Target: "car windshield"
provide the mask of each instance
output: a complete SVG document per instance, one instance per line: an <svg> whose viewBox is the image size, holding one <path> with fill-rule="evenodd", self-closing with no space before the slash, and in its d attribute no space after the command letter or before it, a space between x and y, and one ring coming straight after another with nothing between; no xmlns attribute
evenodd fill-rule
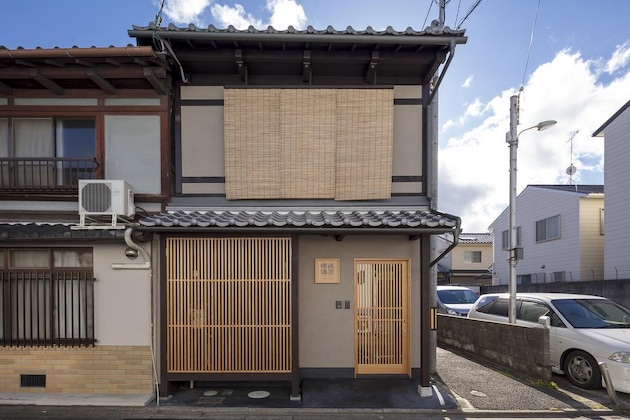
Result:
<svg viewBox="0 0 630 420"><path fill-rule="evenodd" d="M630 328L630 309L607 299L562 299L553 301L554 305L558 310L571 324L575 328Z"/></svg>
<svg viewBox="0 0 630 420"><path fill-rule="evenodd" d="M455 289L449 290L440 290L436 292L441 302L445 304L471 304L475 302L478 297L475 292L471 290Z"/></svg>

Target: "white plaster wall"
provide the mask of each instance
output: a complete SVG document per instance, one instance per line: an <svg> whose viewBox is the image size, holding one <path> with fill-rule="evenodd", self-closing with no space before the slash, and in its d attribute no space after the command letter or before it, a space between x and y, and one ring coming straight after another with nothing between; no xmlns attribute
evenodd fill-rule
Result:
<svg viewBox="0 0 630 420"><path fill-rule="evenodd" d="M341 241L336 241L333 236L302 236L300 240L299 281L299 346L300 368L354 368L354 258L398 258L411 260L411 320L410 331L412 367L420 367L420 266L419 262L420 250L419 240L409 241L408 236L347 236ZM340 284L315 284L314 279L315 267L314 262L315 258L340 258ZM351 309L335 309L336 300L351 301Z"/></svg>
<svg viewBox="0 0 630 420"><path fill-rule="evenodd" d="M151 333L151 287L150 270L126 269L111 269L111 263L127 263L132 262L123 255L126 248L124 244L95 244L93 250L94 261L95 291L94 317L95 321L95 337L98 345L112 345L121 346L150 345ZM139 256L134 263L143 258Z"/></svg>

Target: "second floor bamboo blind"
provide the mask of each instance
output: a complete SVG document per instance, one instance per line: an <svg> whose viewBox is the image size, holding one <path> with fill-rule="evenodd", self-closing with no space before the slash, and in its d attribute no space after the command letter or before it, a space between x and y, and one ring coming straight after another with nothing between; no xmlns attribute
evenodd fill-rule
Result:
<svg viewBox="0 0 630 420"><path fill-rule="evenodd" d="M393 133L393 89L257 89L226 89L224 117L225 139L226 195L228 199L317 199L358 200L391 198L391 188Z"/></svg>

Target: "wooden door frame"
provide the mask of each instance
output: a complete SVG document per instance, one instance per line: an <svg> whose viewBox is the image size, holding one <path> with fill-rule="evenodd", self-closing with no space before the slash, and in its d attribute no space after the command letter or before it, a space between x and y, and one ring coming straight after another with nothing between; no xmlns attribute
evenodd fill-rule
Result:
<svg viewBox="0 0 630 420"><path fill-rule="evenodd" d="M411 320L412 316L411 311L411 259L407 258L355 258L353 265L354 276L353 279L354 305L355 310L353 319L354 325L354 344L353 348L354 354L354 376L372 373L357 373L359 364L358 349L359 343L358 320L357 290L358 278L357 265L363 263L393 263L398 262L407 264L404 271L405 278L401 280L404 282L402 290L405 296L402 296L403 308L403 320L406 324L406 332L403 328L403 341L402 345L403 353L403 362L402 360L404 374L411 378L411 336ZM387 375L387 373L374 373L380 375ZM400 372L396 372L392 374L400 374Z"/></svg>

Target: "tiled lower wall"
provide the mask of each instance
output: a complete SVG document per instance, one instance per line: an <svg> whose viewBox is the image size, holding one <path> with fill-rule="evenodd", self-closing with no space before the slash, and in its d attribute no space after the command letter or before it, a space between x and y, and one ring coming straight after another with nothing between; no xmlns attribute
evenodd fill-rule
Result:
<svg viewBox="0 0 630 420"><path fill-rule="evenodd" d="M103 394L146 394L152 392L152 363L150 347L138 346L97 346L85 348L57 347L52 348L36 347L20 347L0 348L0 392L35 392L58 393ZM20 378L21 374L34 375L46 375L46 388L20 387Z"/></svg>

